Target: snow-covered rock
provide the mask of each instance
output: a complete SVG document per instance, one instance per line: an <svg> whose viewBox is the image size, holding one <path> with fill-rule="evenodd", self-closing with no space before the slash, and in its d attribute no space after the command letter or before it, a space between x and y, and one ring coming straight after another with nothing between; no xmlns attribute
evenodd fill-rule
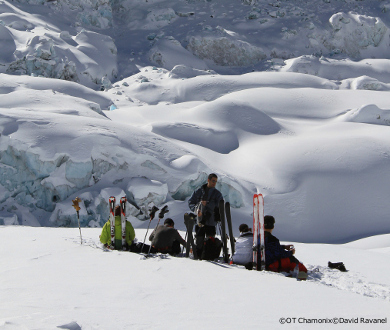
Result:
<svg viewBox="0 0 390 330"><path fill-rule="evenodd" d="M213 36L203 37L193 36L189 38L187 47L190 51L201 59L210 60L219 66L248 66L256 64L267 57L264 51L259 47L257 47L245 41L233 39L226 37L211 37Z"/></svg>

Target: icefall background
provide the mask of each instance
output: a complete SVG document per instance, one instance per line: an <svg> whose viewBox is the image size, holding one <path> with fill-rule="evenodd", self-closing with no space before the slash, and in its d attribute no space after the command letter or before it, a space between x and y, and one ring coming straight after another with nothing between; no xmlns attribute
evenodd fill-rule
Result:
<svg viewBox="0 0 390 330"><path fill-rule="evenodd" d="M265 213L273 214L280 225L278 237L303 242L346 242L356 239L390 232L388 197L390 193L390 149L389 128L390 120L389 1L351 0L283 1L198 0L166 1L99 0L63 1L0 1L0 224L15 224L35 226L77 226L77 218L70 201L78 195L83 201L80 217L82 226L101 227L108 218L108 196L128 196L130 220L137 228L147 226L147 209L153 203L159 206L168 203L178 229L184 229L182 214L188 210L186 198L205 181L208 173L215 172L220 176L218 187L233 207L234 233L241 222L251 223L252 194L258 190L265 195Z"/></svg>

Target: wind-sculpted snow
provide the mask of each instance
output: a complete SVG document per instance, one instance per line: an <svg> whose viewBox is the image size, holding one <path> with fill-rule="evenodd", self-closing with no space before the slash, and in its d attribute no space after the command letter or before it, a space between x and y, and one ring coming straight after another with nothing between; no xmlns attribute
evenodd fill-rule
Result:
<svg viewBox="0 0 390 330"><path fill-rule="evenodd" d="M60 107L62 102L57 100L61 95L70 96L83 102L87 101L91 101L91 108L103 116L102 110L108 109L112 101L109 97L101 93L98 93L90 89L75 83L59 80L53 80L40 77L17 76L0 74L0 91L2 95L0 102L2 107L20 107L16 104L26 103L22 97L10 97L8 106L4 103L6 98L10 96L9 93L20 93L21 96L25 92L34 91L37 101L42 97L43 93L51 93L51 101L46 100L46 102L30 102L28 106L33 107L37 110L42 110L46 107L42 105L54 102L55 107ZM96 103L93 107L92 103ZM78 106L73 109L76 110Z"/></svg>
<svg viewBox="0 0 390 330"><path fill-rule="evenodd" d="M192 78L195 71L182 65L178 68L173 68L172 71L168 71L154 67L148 67L143 69L140 73L124 79L113 86L116 87L108 92L122 95L117 97L118 101L124 97L134 101L154 105L160 102L180 103L191 101L213 101L224 95L243 90L249 90L253 88L270 87L284 88L288 89L301 88L338 89L338 85L330 80L304 74L290 72L277 74L266 72L249 73L244 75L221 75L213 74L207 71L202 71ZM177 77L176 71L180 69L182 73L185 69L188 73L189 77Z"/></svg>
<svg viewBox="0 0 390 330"><path fill-rule="evenodd" d="M280 129L279 124L262 112L244 103L228 101L213 101L200 106L196 107L190 111L191 118L195 112L203 125L200 126L188 123L180 123L170 124L160 123L153 125L153 132L163 136L201 146L219 153L227 154L239 147L239 141L238 136L241 131L263 135L276 134ZM183 115L188 117L188 113Z"/></svg>
<svg viewBox="0 0 390 330"><path fill-rule="evenodd" d="M192 124L185 123L167 124L161 123L154 126L152 131L157 134L167 137L201 146L219 153L226 154L239 147L238 140L234 133L227 131L216 131L212 128L202 127Z"/></svg>
<svg viewBox="0 0 390 330"><path fill-rule="evenodd" d="M341 60L335 60L330 58L311 56L303 56L285 61L286 65L280 70L283 72L297 72L320 77L331 80L337 80L342 81L339 87L343 89L351 89L350 85L343 81L355 78L359 78L363 76L371 77L371 79L376 79L380 82L385 83L390 83L390 59L366 59L359 61L353 61L349 59Z"/></svg>
<svg viewBox="0 0 390 330"><path fill-rule="evenodd" d="M390 126L390 109L382 109L378 108L374 103L370 105L365 105L357 109L351 110L343 116L344 120L348 121L380 125L385 125Z"/></svg>

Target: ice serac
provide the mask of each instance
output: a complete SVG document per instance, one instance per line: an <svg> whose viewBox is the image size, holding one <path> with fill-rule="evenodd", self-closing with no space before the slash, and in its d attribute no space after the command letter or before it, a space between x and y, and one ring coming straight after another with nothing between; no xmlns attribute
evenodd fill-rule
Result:
<svg viewBox="0 0 390 330"><path fill-rule="evenodd" d="M160 205L164 203L167 199L168 193L168 185L155 180L151 180L146 178L132 178L129 183L127 189L128 194L133 202L140 208L146 208L150 204L156 205Z"/></svg>
<svg viewBox="0 0 390 330"><path fill-rule="evenodd" d="M344 53L350 56L356 57L360 56L360 52L368 47L378 47L388 30L387 26L382 21L380 18L361 15L351 12L347 13L342 12L332 15L329 21L333 29L332 34L332 40L330 40L330 44L334 51Z"/></svg>
<svg viewBox="0 0 390 330"><path fill-rule="evenodd" d="M267 56L261 48L242 40L233 39L226 36L193 36L189 38L187 48L195 55L202 59L212 60L216 65L223 66L248 66L253 65L265 59Z"/></svg>

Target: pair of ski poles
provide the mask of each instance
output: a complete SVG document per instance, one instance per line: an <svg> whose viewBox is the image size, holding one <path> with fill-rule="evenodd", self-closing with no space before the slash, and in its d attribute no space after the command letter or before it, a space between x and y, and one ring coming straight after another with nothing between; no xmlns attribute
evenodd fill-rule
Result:
<svg viewBox="0 0 390 330"><path fill-rule="evenodd" d="M141 254L143 251L143 250L148 232L150 227L151 222L154 218L155 217L155 213L159 210L156 206L153 206L150 212L150 220L147 229L144 239L141 249ZM158 227L160 220L164 217L165 213L169 212L168 207L166 204L161 210L158 217L158 221L156 226L155 229ZM150 253L150 251L152 246L151 244L148 251L148 256Z"/></svg>

